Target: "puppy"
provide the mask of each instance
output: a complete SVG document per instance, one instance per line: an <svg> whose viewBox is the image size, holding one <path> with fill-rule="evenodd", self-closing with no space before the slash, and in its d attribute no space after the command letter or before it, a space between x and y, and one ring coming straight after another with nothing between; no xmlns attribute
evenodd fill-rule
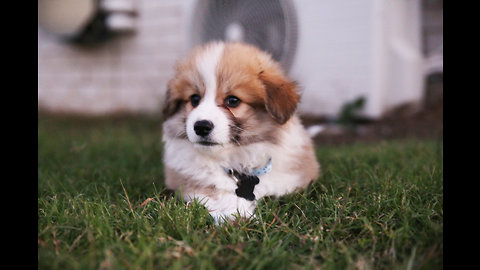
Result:
<svg viewBox="0 0 480 270"><path fill-rule="evenodd" d="M296 84L288 79L279 64L274 61L270 55L250 45L239 43L212 42L196 48L184 59L177 64L175 77L169 81L166 96L163 127L165 181L166 187L172 190L180 190L186 202L196 198L206 206L216 223L231 219L236 215L247 217L253 215L257 200L265 196L280 196L306 187L318 177L319 169L311 139L296 115L295 111L300 98Z"/></svg>

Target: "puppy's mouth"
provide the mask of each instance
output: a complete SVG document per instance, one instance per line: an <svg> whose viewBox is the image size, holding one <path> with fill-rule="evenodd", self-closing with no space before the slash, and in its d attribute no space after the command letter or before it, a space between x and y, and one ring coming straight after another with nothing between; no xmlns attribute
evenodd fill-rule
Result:
<svg viewBox="0 0 480 270"><path fill-rule="evenodd" d="M205 146L212 146L219 145L221 144L209 141L199 141L195 143Z"/></svg>

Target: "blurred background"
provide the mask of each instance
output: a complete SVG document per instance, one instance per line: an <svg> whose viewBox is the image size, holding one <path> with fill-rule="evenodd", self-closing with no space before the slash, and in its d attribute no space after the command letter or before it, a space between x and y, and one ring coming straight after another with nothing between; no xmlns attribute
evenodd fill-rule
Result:
<svg viewBox="0 0 480 270"><path fill-rule="evenodd" d="M283 66L292 79L298 82L303 92L299 112L312 133L347 140L353 135L367 138L414 134L442 134L443 123L443 0L240 0L236 1L216 0L86 0L80 1L38 0L38 109L40 113L97 116L125 114L160 115L167 81L173 74L173 64L194 46L212 40L231 40L251 43L271 53Z"/></svg>

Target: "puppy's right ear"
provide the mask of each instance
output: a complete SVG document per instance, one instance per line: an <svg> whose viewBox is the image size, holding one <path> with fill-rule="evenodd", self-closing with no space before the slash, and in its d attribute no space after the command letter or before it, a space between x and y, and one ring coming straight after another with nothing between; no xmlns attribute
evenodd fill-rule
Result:
<svg viewBox="0 0 480 270"><path fill-rule="evenodd" d="M167 90L165 96L163 111L163 118L166 119L177 113L180 109L183 101L182 100L176 93L172 87L173 87L171 82L169 82L167 86Z"/></svg>

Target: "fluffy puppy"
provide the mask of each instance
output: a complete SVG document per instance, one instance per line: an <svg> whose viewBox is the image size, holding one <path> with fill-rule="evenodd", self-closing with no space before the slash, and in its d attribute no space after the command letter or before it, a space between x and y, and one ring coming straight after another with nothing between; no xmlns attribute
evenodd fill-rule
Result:
<svg viewBox="0 0 480 270"><path fill-rule="evenodd" d="M306 187L318 177L319 165L316 159L311 139L295 114L296 107L300 98L296 84L288 79L279 65L266 53L248 44L214 42L196 48L184 59L177 64L175 77L169 81L166 96L163 129L165 181L167 188L181 191L185 200L189 201L195 198L203 202L217 223L225 219L230 219L237 215L248 217L253 214L258 199L264 196L280 196Z"/></svg>

